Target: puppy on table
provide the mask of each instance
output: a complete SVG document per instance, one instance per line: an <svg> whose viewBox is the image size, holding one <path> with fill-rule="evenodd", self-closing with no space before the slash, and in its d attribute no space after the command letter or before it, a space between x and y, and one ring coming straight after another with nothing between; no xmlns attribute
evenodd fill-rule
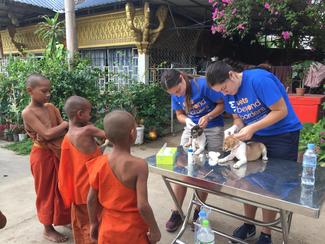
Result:
<svg viewBox="0 0 325 244"><path fill-rule="evenodd" d="M199 125L196 125L191 128L191 135L189 140L184 146L184 147L188 147L191 146L193 150L193 157L194 163L203 164L205 159L205 152L204 152L206 144L206 137L203 130Z"/></svg>
<svg viewBox="0 0 325 244"><path fill-rule="evenodd" d="M218 160L218 164L219 162L221 164L232 160L237 157L238 161L232 166L237 169L248 162L249 161L254 161L262 157L262 159L265 163L268 160L267 155L267 150L264 144L263 143L255 142L249 142L247 143L243 142L236 138L232 135L225 137L224 144L224 151L230 151L230 154L224 158Z"/></svg>

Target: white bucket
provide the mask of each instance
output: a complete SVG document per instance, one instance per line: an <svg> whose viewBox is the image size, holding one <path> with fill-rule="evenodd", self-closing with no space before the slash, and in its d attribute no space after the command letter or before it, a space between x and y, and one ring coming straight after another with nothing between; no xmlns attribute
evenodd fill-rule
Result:
<svg viewBox="0 0 325 244"><path fill-rule="evenodd" d="M27 138L27 135L25 134L18 134L19 140L20 141L22 141Z"/></svg>
<svg viewBox="0 0 325 244"><path fill-rule="evenodd" d="M136 139L135 144L143 144L144 134L144 127L143 125L141 126L136 127L137 132L137 136Z"/></svg>

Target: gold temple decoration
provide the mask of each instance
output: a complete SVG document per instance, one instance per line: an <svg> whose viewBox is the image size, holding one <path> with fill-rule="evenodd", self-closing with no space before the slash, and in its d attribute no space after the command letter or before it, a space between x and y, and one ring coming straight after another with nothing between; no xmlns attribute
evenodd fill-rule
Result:
<svg viewBox="0 0 325 244"><path fill-rule="evenodd" d="M139 53L147 53L150 46L155 42L158 37L160 33L164 28L167 15L168 11L167 7L163 5L159 7L156 12L156 16L159 21L159 26L155 29L150 29L150 10L149 3L145 1L144 8L144 23L142 28L136 27L134 19L135 19L135 11L133 3L127 3L125 7L127 23L132 32L135 39L137 48Z"/></svg>

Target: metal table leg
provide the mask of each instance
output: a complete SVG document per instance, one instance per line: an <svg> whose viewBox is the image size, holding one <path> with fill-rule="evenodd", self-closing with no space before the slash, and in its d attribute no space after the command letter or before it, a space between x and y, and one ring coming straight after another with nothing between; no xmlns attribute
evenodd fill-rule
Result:
<svg viewBox="0 0 325 244"><path fill-rule="evenodd" d="M291 220L292 217L292 213L288 211L284 210L281 209L280 212L281 223L283 238L283 243L286 244L288 243L288 236L290 228Z"/></svg>
<svg viewBox="0 0 325 244"><path fill-rule="evenodd" d="M192 197L188 206L187 211L180 230L173 241L172 240L172 244L177 243L177 240L182 236L185 231L186 227L188 223L189 218L193 205L193 201L195 197L195 195L193 192Z"/></svg>
<svg viewBox="0 0 325 244"><path fill-rule="evenodd" d="M183 212L182 209L182 208L179 204L172 188L170 182L165 178L167 177L162 176L162 177L169 192L175 205L183 220L184 220L185 217Z"/></svg>
<svg viewBox="0 0 325 244"><path fill-rule="evenodd" d="M293 213L289 211L281 209L276 209L272 207L241 199L235 197L231 197L225 194L223 196L239 202L245 202L253 205L259 207L270 209L277 211L280 215L280 217L270 222L265 222L253 219L250 219L245 216L205 203L202 201L196 191L203 191L209 193L215 194L216 193L197 186L181 182L163 176L163 179L172 198L178 210L182 217L183 221L182 227L176 237L172 243L181 243L183 242L179 239L183 234L186 228L193 205L197 205L204 206L214 211L225 215L233 218L249 222L260 226L264 226L276 231L282 232L283 236L283 243L286 244L288 243L288 237L291 225L292 217ZM193 193L185 215L182 210L171 187L171 183L179 184L185 187L193 189ZM213 230L214 233L220 236L236 241L240 243L248 243L232 236L222 232L215 230Z"/></svg>

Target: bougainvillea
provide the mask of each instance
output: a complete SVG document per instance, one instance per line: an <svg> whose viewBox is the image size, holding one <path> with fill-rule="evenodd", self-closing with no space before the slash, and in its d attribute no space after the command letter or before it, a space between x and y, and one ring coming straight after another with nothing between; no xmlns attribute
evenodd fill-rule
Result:
<svg viewBox="0 0 325 244"><path fill-rule="evenodd" d="M232 37L236 36L249 38L253 41L257 41L266 36L274 36L274 44L278 46L280 45L288 47L298 48L305 44L320 48L325 50L325 0L208 0L212 5L213 10L212 15L213 23L210 30L214 33L219 33L226 37Z"/></svg>

